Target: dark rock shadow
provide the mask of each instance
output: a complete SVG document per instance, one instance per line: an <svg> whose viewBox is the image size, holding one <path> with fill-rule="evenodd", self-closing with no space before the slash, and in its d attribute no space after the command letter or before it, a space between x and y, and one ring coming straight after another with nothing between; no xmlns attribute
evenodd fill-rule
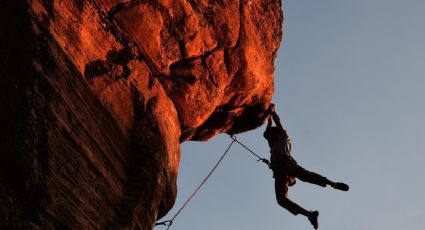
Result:
<svg viewBox="0 0 425 230"><path fill-rule="evenodd" d="M102 60L100 59L87 63L84 70L84 77L88 80L104 76L111 77L117 80L122 78L126 79L130 75L131 71L128 66L128 62L135 59L133 55L126 49L122 49L117 51L115 50L109 51L106 56L106 60Z"/></svg>

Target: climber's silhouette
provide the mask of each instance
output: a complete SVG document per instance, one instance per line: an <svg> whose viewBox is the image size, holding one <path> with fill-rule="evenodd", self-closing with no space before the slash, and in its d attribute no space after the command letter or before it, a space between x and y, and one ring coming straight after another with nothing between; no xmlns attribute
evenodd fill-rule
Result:
<svg viewBox="0 0 425 230"><path fill-rule="evenodd" d="M300 180L324 187L329 185L336 189L348 192L349 186L340 182L333 182L326 178L318 174L309 171L298 165L296 161L290 156L291 148L291 141L285 130L280 122L279 116L276 114L273 103L269 109L270 114L266 131L264 133L264 137L266 138L271 149L270 166L273 171L275 182L275 193L278 204L290 212L295 215L301 214L307 217L316 230L318 227L318 219L319 211L308 211L295 203L288 199L288 186L292 186L296 183L295 178L299 178ZM272 128L272 117L277 126Z"/></svg>

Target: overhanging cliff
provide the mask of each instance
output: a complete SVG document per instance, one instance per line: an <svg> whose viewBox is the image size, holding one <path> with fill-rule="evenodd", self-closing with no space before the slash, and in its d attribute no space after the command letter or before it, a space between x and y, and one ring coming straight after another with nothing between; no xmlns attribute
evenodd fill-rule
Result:
<svg viewBox="0 0 425 230"><path fill-rule="evenodd" d="M55 229L59 228L84 229L124 228L137 229L152 229L156 219L165 215L174 205L181 142L188 140L206 140L220 133L238 133L253 129L262 124L273 93L274 61L282 36L282 16L280 1L272 0L199 0L124 1L114 0L31 0L27 1L5 1L1 3L1 51L0 74L1 115L0 198L0 224L8 228Z"/></svg>

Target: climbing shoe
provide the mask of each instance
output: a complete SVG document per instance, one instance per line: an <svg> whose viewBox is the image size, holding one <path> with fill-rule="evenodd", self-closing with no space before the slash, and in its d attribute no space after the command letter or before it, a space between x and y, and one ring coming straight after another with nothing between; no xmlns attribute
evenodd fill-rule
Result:
<svg viewBox="0 0 425 230"><path fill-rule="evenodd" d="M317 211L312 211L309 216L308 219L312 225L313 225L314 229L318 229L318 220L319 212Z"/></svg>
<svg viewBox="0 0 425 230"><path fill-rule="evenodd" d="M338 183L334 183L330 185L335 189L341 190L343 191L347 191L349 190L349 186L347 184L340 182L336 182Z"/></svg>

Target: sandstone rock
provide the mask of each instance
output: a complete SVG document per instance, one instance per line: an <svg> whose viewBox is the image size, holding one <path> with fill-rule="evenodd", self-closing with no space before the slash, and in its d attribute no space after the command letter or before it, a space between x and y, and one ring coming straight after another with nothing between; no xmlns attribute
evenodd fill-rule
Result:
<svg viewBox="0 0 425 230"><path fill-rule="evenodd" d="M152 229L156 219L165 215L174 205L181 142L188 140L206 140L220 133L235 134L256 128L262 124L273 93L274 63L282 35L282 14L279 0L198 0L169 0L153 1L131 0L28 0L24 1L5 1L0 5L1 28L0 42L2 57L0 64L1 128L0 185L0 224L6 228L58 229L62 228L81 229Z"/></svg>

